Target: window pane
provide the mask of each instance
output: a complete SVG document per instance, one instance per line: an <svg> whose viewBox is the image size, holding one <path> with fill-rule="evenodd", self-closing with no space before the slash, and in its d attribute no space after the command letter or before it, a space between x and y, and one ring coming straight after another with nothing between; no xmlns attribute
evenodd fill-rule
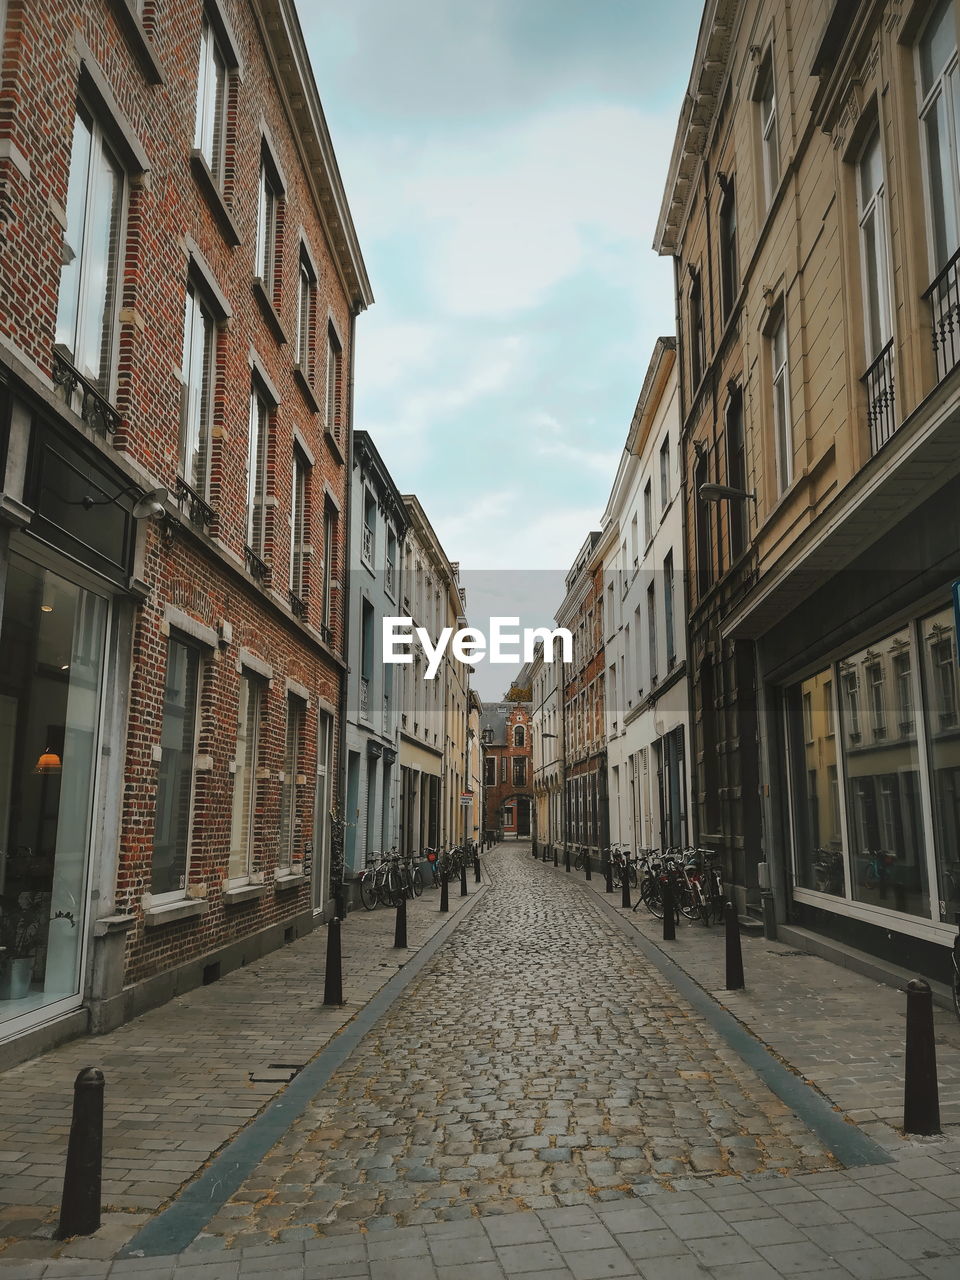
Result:
<svg viewBox="0 0 960 1280"><path fill-rule="evenodd" d="M161 736L161 760L158 773L155 829L151 887L155 894L185 889L193 791L193 776L198 676L200 663L199 652L181 641L171 639L168 651Z"/></svg>
<svg viewBox="0 0 960 1280"><path fill-rule="evenodd" d="M852 893L859 901L924 917L930 914L920 802L919 761L915 724L899 720L896 662L910 646L910 632L906 629L841 661L841 739L845 768L847 809L851 841Z"/></svg>
<svg viewBox="0 0 960 1280"><path fill-rule="evenodd" d="M93 150L88 206L82 255L78 342L75 356L78 370L106 388L109 377L122 195L123 185L121 168L101 141L101 145Z"/></svg>
<svg viewBox="0 0 960 1280"><path fill-rule="evenodd" d="M958 234L954 176L952 169L945 100L941 91L923 117L927 154L927 163L930 188L929 196L936 266L942 268L957 246Z"/></svg>
<svg viewBox="0 0 960 1280"><path fill-rule="evenodd" d="M92 128L84 115L78 111L75 121L68 186L67 223L62 250L63 260L60 281L56 334L56 341L74 353L77 339L81 259L92 143Z"/></svg>
<svg viewBox="0 0 960 1280"><path fill-rule="evenodd" d="M256 680L243 673L240 680L235 758L235 767L229 869L229 879L247 878L251 872L254 832L254 823L260 688Z"/></svg>
<svg viewBox="0 0 960 1280"><path fill-rule="evenodd" d="M956 24L950 0L942 0L935 10L923 33L919 47L920 53L921 83L925 95L936 79L940 76L956 47Z"/></svg>
<svg viewBox="0 0 960 1280"><path fill-rule="evenodd" d="M832 718L828 702L831 683L829 669L815 675L788 691L788 714L792 781L794 842L797 883L800 887L838 896L844 896L845 879L838 785L836 743L832 730Z"/></svg>
<svg viewBox="0 0 960 1280"><path fill-rule="evenodd" d="M297 808L297 777L299 766L299 745L303 722L303 706L298 698L292 696L288 697L284 768L284 778L281 797L281 828L280 833L279 864L282 868L290 868L297 852L298 821Z"/></svg>
<svg viewBox="0 0 960 1280"><path fill-rule="evenodd" d="M186 294L183 365L184 385L184 410L182 456L183 477L203 498L207 497L209 470L211 380L214 331L213 317L205 309L195 289L190 285Z"/></svg>
<svg viewBox="0 0 960 1280"><path fill-rule="evenodd" d="M958 693L956 640L952 608L946 608L921 622L923 693L930 768L937 868L939 883L939 919L952 923L960 908L960 720L958 716Z"/></svg>

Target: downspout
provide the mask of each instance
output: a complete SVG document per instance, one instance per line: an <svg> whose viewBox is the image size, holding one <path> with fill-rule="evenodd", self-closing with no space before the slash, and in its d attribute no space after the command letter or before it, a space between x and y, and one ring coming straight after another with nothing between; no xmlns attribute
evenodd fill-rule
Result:
<svg viewBox="0 0 960 1280"><path fill-rule="evenodd" d="M350 664L350 598L349 581L351 564L352 482L353 458L355 348L356 319L360 308L357 302L350 308L349 350L347 380L347 418L345 440L345 468L343 554L341 590L342 612L342 654L345 662L340 687L338 711L339 716L337 786L338 806L342 825L339 882L332 886L336 903L336 915L341 919L346 916L345 859L347 748L347 719Z"/></svg>

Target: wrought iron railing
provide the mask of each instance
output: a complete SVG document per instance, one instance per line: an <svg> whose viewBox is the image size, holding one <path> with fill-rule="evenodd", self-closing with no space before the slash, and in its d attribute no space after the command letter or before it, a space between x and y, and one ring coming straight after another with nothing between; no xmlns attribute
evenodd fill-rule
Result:
<svg viewBox="0 0 960 1280"><path fill-rule="evenodd" d="M247 545L244 550L246 568L252 577L258 582L263 584L267 581L269 574L269 567L265 561L260 557Z"/></svg>
<svg viewBox="0 0 960 1280"><path fill-rule="evenodd" d="M320 628L321 639L328 645L333 644L333 629L328 623L321 623Z"/></svg>
<svg viewBox="0 0 960 1280"><path fill-rule="evenodd" d="M288 595L291 610L294 616L302 621L306 621L308 607L305 601L290 588Z"/></svg>
<svg viewBox="0 0 960 1280"><path fill-rule="evenodd" d="M104 436L114 435L122 423L122 416L97 388L72 365L62 350L55 348L53 355L53 382L60 390L66 403L73 408L79 399L79 413L84 422Z"/></svg>
<svg viewBox="0 0 960 1280"><path fill-rule="evenodd" d="M865 388L867 400L867 420L870 436L871 452L875 454L892 436L897 429L896 408L895 403L894 346L892 338L884 347L860 380Z"/></svg>
<svg viewBox="0 0 960 1280"><path fill-rule="evenodd" d="M362 553L363 557L367 562L372 563L373 557L373 530L365 524L362 527Z"/></svg>
<svg viewBox="0 0 960 1280"><path fill-rule="evenodd" d="M213 521L215 514L214 509L179 475L176 480L175 491L175 497L180 508L194 525L203 528L209 528Z"/></svg>
<svg viewBox="0 0 960 1280"><path fill-rule="evenodd" d="M960 264L960 250L958 248L922 296L930 303L932 318L932 343L935 356L938 383L960 362Z"/></svg>
<svg viewBox="0 0 960 1280"><path fill-rule="evenodd" d="M395 566L393 562L387 560L385 570L385 589L392 595L394 594L395 584Z"/></svg>

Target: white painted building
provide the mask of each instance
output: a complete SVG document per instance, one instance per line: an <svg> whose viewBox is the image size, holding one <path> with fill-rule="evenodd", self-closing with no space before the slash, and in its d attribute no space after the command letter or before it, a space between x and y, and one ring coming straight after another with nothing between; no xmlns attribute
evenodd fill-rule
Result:
<svg viewBox="0 0 960 1280"><path fill-rule="evenodd" d="M662 336L656 343L602 522L601 539L595 555L602 556L604 575L605 709L609 795L610 840L636 847L665 847L690 844L690 764L683 510L680 469L678 393L675 338Z"/></svg>

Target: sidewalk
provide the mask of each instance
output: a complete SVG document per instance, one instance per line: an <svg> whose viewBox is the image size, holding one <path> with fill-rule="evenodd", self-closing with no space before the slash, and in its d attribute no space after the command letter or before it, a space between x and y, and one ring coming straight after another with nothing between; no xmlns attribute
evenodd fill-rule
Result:
<svg viewBox="0 0 960 1280"><path fill-rule="evenodd" d="M896 1141L895 1131L902 1123L906 996L901 991L815 956L753 934L741 935L746 989L726 991L724 927L692 923L681 917L675 942L662 942L662 922L640 905L636 911L622 909L620 888L608 896L602 873L587 882L582 872L567 872L548 863L543 872L565 876L596 897L678 965L769 1048L869 1134L885 1145ZM944 1126L960 1126L960 1025L952 1011L934 1007L940 1089L941 1120Z"/></svg>
<svg viewBox="0 0 960 1280"><path fill-rule="evenodd" d="M341 1009L322 1006L327 929L323 927L209 986L197 988L101 1037L83 1037L0 1075L0 1262L21 1258L109 1258L228 1141L268 1104L408 960L479 896L470 871L468 898L460 898L459 883L451 883L447 916L438 912L439 891L432 888L408 905L408 951L394 952L394 910L354 911L342 924L342 963L345 1004ZM94 1064L106 1077L103 1178L103 1225L93 1238L60 1244L50 1239L58 1219L74 1080L80 1070Z"/></svg>

